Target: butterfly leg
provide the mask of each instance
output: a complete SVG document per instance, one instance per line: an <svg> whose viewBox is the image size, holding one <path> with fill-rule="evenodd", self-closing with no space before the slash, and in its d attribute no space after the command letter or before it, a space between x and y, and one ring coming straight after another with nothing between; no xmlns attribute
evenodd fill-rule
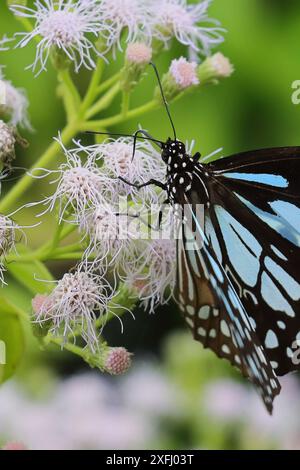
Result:
<svg viewBox="0 0 300 470"><path fill-rule="evenodd" d="M139 219L141 223L142 223L150 229L154 231L158 231L159 228L157 226L153 226L148 222L144 219L142 217L140 213L132 214L119 212L115 214L117 218L118 217L128 217L132 219Z"/></svg>
<svg viewBox="0 0 300 470"><path fill-rule="evenodd" d="M132 183L128 181L124 178L120 176L117 178L119 179L130 186L137 188L135 189L140 189L150 185L154 185L164 190L167 190L167 186L163 183L157 180L153 179L151 179L147 182L140 184Z"/></svg>
<svg viewBox="0 0 300 470"><path fill-rule="evenodd" d="M162 204L159 211L158 220L158 230L160 230L163 216L163 211L166 204L168 204L169 206L170 202L169 199L166 199Z"/></svg>

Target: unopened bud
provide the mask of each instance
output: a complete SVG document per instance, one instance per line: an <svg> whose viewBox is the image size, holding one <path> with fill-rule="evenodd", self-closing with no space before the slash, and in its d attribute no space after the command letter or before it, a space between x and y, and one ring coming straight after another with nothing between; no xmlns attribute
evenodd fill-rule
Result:
<svg viewBox="0 0 300 470"><path fill-rule="evenodd" d="M218 81L219 79L226 78L232 75L234 68L227 57L226 57L221 53L217 53L212 56L207 58L203 63L199 65L197 71L197 75L202 84L212 83Z"/></svg>
<svg viewBox="0 0 300 470"><path fill-rule="evenodd" d="M195 86L199 85L200 82L196 72L197 64L194 62L189 62L183 57L173 60L169 69L168 73L162 77L162 85L167 101L174 99L178 95L183 91ZM161 96L160 89L157 87L155 91L155 97L161 101Z"/></svg>
<svg viewBox="0 0 300 470"><path fill-rule="evenodd" d="M147 66L151 60L152 56L152 51L151 47L147 46L145 43L130 43L127 47L125 58L125 63L124 67L122 71L121 86L124 91L129 93L136 85L140 80Z"/></svg>
<svg viewBox="0 0 300 470"><path fill-rule="evenodd" d="M106 353L106 356L104 362L104 369L112 375L118 375L123 374L128 371L131 365L132 361L131 357L133 353L129 353L124 347L110 347Z"/></svg>

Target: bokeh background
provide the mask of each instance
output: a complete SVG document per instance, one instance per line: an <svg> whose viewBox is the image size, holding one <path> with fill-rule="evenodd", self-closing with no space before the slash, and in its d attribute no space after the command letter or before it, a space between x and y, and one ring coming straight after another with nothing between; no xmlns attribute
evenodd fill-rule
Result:
<svg viewBox="0 0 300 470"><path fill-rule="evenodd" d="M135 354L133 369L123 378L109 378L93 371L69 354L58 351L41 351L35 343L29 345L17 378L0 388L0 443L9 440L21 440L31 449L129 448L155 449L255 449L259 448L300 449L300 387L297 374L283 379L283 394L276 400L274 416L269 418L251 386L244 382L236 372L192 340L185 328L175 305L157 309L155 316L141 310L136 311L136 321L125 317L125 333L121 335L117 324L112 323L106 331L109 344L125 346ZM235 74L217 86L209 87L174 104L171 108L179 137L184 140L195 139L197 148L205 155L222 146L225 155L253 148L287 145L300 145L300 107L291 104L292 82L300 78L299 37L300 25L300 3L296 0L215 0L210 10L212 16L219 19L227 30L225 43L219 48L234 64ZM27 150L18 153L18 166L30 167L65 123L61 103L55 94L56 78L52 69L36 78L23 68L33 61L34 49L27 49L0 53L0 64L5 66L6 77L16 86L26 89L30 102L30 114L35 133L26 135L31 144ZM158 110L114 130L132 132L141 124L161 140L169 136L170 130L164 111ZM0 33L11 34L20 28L2 0L0 7ZM139 103L151 97L155 81L154 74L150 72L134 94L133 103ZM156 61L161 73L166 70L170 60L184 51L175 46ZM50 217L39 229L32 232L30 243L35 246L47 235L51 222ZM19 203L40 198L44 188L37 184ZM81 91L86 87L89 74L84 72L75 78ZM57 277L70 266L56 263L52 267ZM28 224L28 214L17 220ZM118 69L118 60L111 66ZM117 100L112 107L118 109Z"/></svg>

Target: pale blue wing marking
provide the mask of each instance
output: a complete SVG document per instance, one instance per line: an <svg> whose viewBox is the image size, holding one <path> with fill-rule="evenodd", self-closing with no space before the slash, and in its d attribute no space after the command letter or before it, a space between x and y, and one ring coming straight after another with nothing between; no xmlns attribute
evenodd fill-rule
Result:
<svg viewBox="0 0 300 470"><path fill-rule="evenodd" d="M279 217L280 216L286 220L290 226L291 226L298 232L300 232L300 209L295 205L291 203L285 201L279 200L274 201L269 203L271 207L276 213Z"/></svg>
<svg viewBox="0 0 300 470"><path fill-rule="evenodd" d="M219 262L222 263L222 253L220 245L214 228L210 218L209 216L206 216L205 221L205 233L212 246L215 253Z"/></svg>
<svg viewBox="0 0 300 470"><path fill-rule="evenodd" d="M279 212L279 206L275 206L279 213L272 214L261 209L256 206L249 201L238 194L234 193L236 197L258 217L265 223L283 237L295 245L295 246L300 247L300 231L299 222L293 221L291 214L296 214L299 218L298 212L294 211L289 213ZM294 206L293 207L299 211L299 209ZM275 209L272 207L273 211ZM283 206L280 207L283 209Z"/></svg>
<svg viewBox="0 0 300 470"><path fill-rule="evenodd" d="M280 284L291 298L295 301L300 300L300 284L293 278L280 266L274 261L270 257L266 257L265 261L265 265L269 271Z"/></svg>
<svg viewBox="0 0 300 470"><path fill-rule="evenodd" d="M270 186L281 188L287 188L289 184L287 179L279 175L258 173L258 174L247 173L231 172L226 172L221 175L227 178L250 182L253 183L258 183Z"/></svg>
<svg viewBox="0 0 300 470"><path fill-rule="evenodd" d="M262 297L269 306L276 312L283 312L289 316L293 318L295 317L295 312L290 304L280 291L268 273L263 272L261 278L261 293Z"/></svg>
<svg viewBox="0 0 300 470"><path fill-rule="evenodd" d="M260 267L260 257L262 252L262 248L255 237L222 207L220 206L215 206L215 211L226 248L229 259L235 270L247 286L253 287L256 285Z"/></svg>

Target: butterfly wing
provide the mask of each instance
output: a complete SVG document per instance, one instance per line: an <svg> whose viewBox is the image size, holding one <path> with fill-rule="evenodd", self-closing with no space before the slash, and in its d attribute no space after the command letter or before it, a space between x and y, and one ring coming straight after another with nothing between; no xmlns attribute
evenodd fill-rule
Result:
<svg viewBox="0 0 300 470"><path fill-rule="evenodd" d="M208 165L211 172L210 191L211 202L206 212L206 231L210 244L231 281L246 310L269 359L277 374L281 375L299 368L298 361L294 361L295 349L300 348L296 341L300 339L300 276L299 272L300 254L300 190L297 176L300 172L300 148L269 149L257 151L226 158Z"/></svg>
<svg viewBox="0 0 300 470"><path fill-rule="evenodd" d="M246 312L227 275L220 263L199 223L192 204L187 200L185 206L190 212L202 241L202 247L192 235L191 225L187 223L182 225L182 237L178 241L178 265L177 282L178 302L187 323L192 331L194 338L215 352L219 357L227 359L241 370L256 386L267 408L271 413L273 399L280 391L280 385L259 341Z"/></svg>

